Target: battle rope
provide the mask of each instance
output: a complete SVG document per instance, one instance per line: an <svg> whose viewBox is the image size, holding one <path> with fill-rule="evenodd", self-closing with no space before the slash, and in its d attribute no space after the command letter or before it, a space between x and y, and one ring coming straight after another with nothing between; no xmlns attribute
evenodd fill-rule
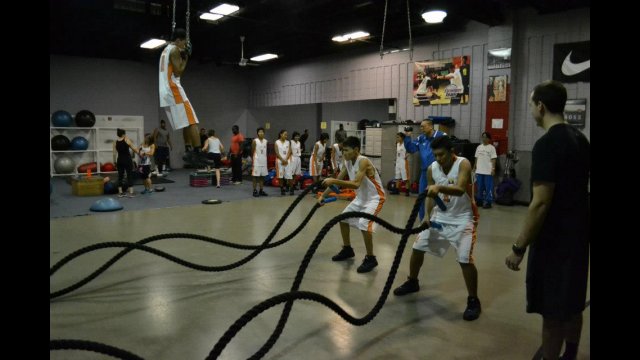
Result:
<svg viewBox="0 0 640 360"><path fill-rule="evenodd" d="M72 285L50 294L51 299L61 296L77 289L93 280L126 254L135 249L145 251L160 256L184 266L197 270L214 272L230 270L246 263L259 254L262 250L278 246L287 242L298 234L319 207L318 203L313 207L307 216L296 229L284 238L271 244L270 242L293 210L313 187L309 185L293 202L286 211L261 245L245 245L233 243L201 235L185 233L171 233L152 236L141 240L135 243L123 242L108 242L96 244L82 248L66 256L51 267L50 276L54 275L59 269L72 260L86 253L105 248L118 247L126 248L112 258L88 276ZM156 249L143 245L151 242L174 238L184 238L198 240L238 249L255 251L240 260L231 264L220 266L207 266L191 263Z"/></svg>
<svg viewBox="0 0 640 360"><path fill-rule="evenodd" d="M398 228L373 215L361 212L349 212L338 215L325 224L309 248L300 266L290 292L284 293L266 300L255 306L234 323L225 333L211 351L207 359L217 358L222 351L235 335L250 321L262 312L281 303L286 302L280 319L271 336L258 352L249 359L258 359L263 357L273 346L283 331L294 301L298 299L303 299L317 301L331 309L351 324L359 326L366 324L374 318L383 306L385 302L398 269L409 235L419 233L429 227L424 223L415 229L411 227L415 220L426 193L422 193L417 198L405 228ZM331 300L319 294L311 292L298 291L307 267L313 255L328 232L334 225L347 218L366 218L379 224L391 231L402 235L393 263L383 290L374 307L368 314L361 318L355 318ZM123 359L142 359L135 355L114 347L99 343L81 340L60 340L50 340L50 349L72 349L96 351ZM145 246L140 243L121 243L114 242L102 244L106 247L120 246L127 248L113 258L99 270L103 271L125 254L135 248L162 256L166 255L168 259L178 263L187 262L158 250ZM283 216L265 242L261 245L249 256L254 257L267 246L288 215L310 189L310 187L298 197ZM65 263L78 256L75 252L59 262L51 270L52 275ZM319 205L315 205L308 218L318 209ZM203 268L213 268L200 265L191 264ZM210 242L221 243L227 243L220 240ZM152 241L152 237L141 241ZM300 231L298 227L294 232ZM95 276L99 274L94 271Z"/></svg>
<svg viewBox="0 0 640 360"><path fill-rule="evenodd" d="M331 309L352 325L360 326L364 325L373 319L383 306L390 290L399 266L407 240L411 234L419 233L429 227L423 222L420 227L412 228L423 200L426 196L426 191L418 196L404 229L396 228L375 216L360 212L348 212L340 214L329 221L320 231L310 246L299 268L290 292L277 295L260 303L248 311L233 324L229 328L216 344L206 359L216 359L231 340L249 321L264 311L281 303L286 302L279 321L273 332L265 344L253 355L248 359L260 359L271 349L283 331L294 301L300 299L317 301ZM389 272L384 288L372 310L362 318L356 318L350 315L334 302L319 294L311 292L298 291L308 264L320 243L333 226L344 219L352 217L363 217L376 222L391 231L402 234L393 263Z"/></svg>
<svg viewBox="0 0 640 360"><path fill-rule="evenodd" d="M143 358L124 350L108 345L96 342L81 340L50 340L50 350L79 350L92 351L126 360L143 360Z"/></svg>

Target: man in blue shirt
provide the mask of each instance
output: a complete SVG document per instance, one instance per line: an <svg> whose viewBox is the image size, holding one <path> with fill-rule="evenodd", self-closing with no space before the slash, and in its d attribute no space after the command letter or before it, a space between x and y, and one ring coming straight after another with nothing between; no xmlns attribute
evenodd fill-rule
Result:
<svg viewBox="0 0 640 360"><path fill-rule="evenodd" d="M435 157L430 147L431 142L436 138L447 134L445 133L434 129L432 120L424 119L421 123L420 127L423 133L415 139L411 139L411 132L405 132L404 145L408 153L420 152L421 166L419 185L419 192L425 191L427 186L427 179L426 172L431 163L435 161ZM419 211L419 217L422 222L425 214L424 201Z"/></svg>

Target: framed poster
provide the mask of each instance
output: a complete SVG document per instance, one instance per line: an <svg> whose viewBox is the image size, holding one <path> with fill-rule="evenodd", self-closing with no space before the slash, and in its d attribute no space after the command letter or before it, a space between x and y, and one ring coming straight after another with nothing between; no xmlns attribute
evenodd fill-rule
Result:
<svg viewBox="0 0 640 360"><path fill-rule="evenodd" d="M487 60L487 69L491 70L494 69L510 68L511 48L499 48L497 49L492 49L488 51Z"/></svg>
<svg viewBox="0 0 640 360"><path fill-rule="evenodd" d="M572 125L580 128L584 128L586 123L586 103L587 99L568 99L566 103L564 113L564 117L567 122Z"/></svg>
<svg viewBox="0 0 640 360"><path fill-rule="evenodd" d="M488 102L506 102L506 97L507 79L508 79L507 75L502 75L498 76L489 76L489 81Z"/></svg>
<svg viewBox="0 0 640 360"><path fill-rule="evenodd" d="M414 63L413 80L413 106L453 104L467 104L469 101L470 67L471 57L467 55L436 61L422 61Z"/></svg>

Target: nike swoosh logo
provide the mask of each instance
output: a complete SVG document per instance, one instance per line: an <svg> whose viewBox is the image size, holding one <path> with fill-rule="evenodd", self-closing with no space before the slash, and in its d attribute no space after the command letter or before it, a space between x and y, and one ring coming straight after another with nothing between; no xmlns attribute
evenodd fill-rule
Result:
<svg viewBox="0 0 640 360"><path fill-rule="evenodd" d="M571 51L564 60L561 69L562 73L567 76L572 76L584 71L590 68L590 60L585 61L580 63L572 63L570 58L572 51Z"/></svg>

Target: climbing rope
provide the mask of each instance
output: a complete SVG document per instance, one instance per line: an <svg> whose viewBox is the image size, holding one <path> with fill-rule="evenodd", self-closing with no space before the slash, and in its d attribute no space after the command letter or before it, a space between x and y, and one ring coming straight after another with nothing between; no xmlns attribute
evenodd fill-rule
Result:
<svg viewBox="0 0 640 360"><path fill-rule="evenodd" d="M407 0L407 16L408 22L409 42L409 47L410 59L412 62L413 54L412 34L411 27L410 8L409 0Z"/></svg>
<svg viewBox="0 0 640 360"><path fill-rule="evenodd" d="M188 44L190 41L190 0L187 0L187 6L185 20L186 40ZM173 0L172 15L171 38L173 38L175 32L176 22L176 0Z"/></svg>
<svg viewBox="0 0 640 360"><path fill-rule="evenodd" d="M388 0L385 0L385 4L383 20L383 24L381 38L380 53L381 61L382 59L384 54L383 53L384 33L385 34L386 23L388 4Z"/></svg>

